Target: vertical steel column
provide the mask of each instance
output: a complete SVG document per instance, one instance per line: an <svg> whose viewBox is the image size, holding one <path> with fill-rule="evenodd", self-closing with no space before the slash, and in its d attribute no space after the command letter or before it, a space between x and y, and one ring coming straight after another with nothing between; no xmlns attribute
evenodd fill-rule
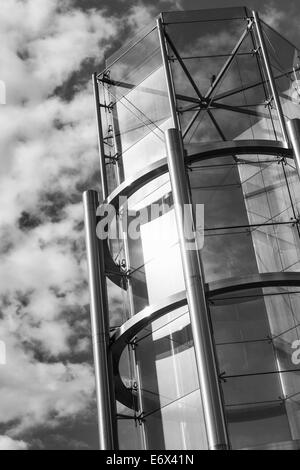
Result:
<svg viewBox="0 0 300 470"><path fill-rule="evenodd" d="M102 124L100 104L99 91L97 78L97 74L95 72L92 76L93 88L94 92L95 104L97 124L97 128L98 144L100 159L100 173L101 179L102 197L104 201L108 194L108 187L106 175L106 168L105 155L103 135Z"/></svg>
<svg viewBox="0 0 300 470"><path fill-rule="evenodd" d="M256 27L257 37L258 35L259 44L262 54L271 90L276 107L283 137L285 143L288 144L288 136L285 119L280 99L278 93L268 53L261 25L259 16L257 12L253 11L254 22Z"/></svg>
<svg viewBox="0 0 300 470"><path fill-rule="evenodd" d="M176 106L176 97L175 92L170 65L168 57L168 53L163 28L162 19L158 17L157 22L157 27L162 58L165 72L167 88L169 99L171 114L173 122L173 126L178 129L180 129L180 125L177 113Z"/></svg>
<svg viewBox="0 0 300 470"><path fill-rule="evenodd" d="M104 259L102 242L97 238L96 231L96 212L98 205L98 193L92 190L84 191L83 197L85 217L86 239L89 277L90 297L90 310L94 361L96 385L96 390L98 414L99 438L100 450L114 450L118 449L117 427L116 414L116 405L114 391L111 355L109 351L109 330L108 307L105 275L104 272Z"/></svg>
<svg viewBox="0 0 300 470"><path fill-rule="evenodd" d="M295 163L296 167L299 176L300 178L300 119L292 119L287 122L287 127L291 144L293 149Z"/></svg>
<svg viewBox="0 0 300 470"><path fill-rule="evenodd" d="M196 238L191 241L186 238L184 225L186 221L187 211L184 215L184 209L189 207L189 216L193 222L192 208L190 202L190 196L184 162L183 144L180 132L176 129L169 129L165 133L168 164L180 245L188 304L198 372L209 447L212 450L225 450L229 448L225 419L218 374L218 370L211 328L207 309L202 268L201 262L198 251Z"/></svg>

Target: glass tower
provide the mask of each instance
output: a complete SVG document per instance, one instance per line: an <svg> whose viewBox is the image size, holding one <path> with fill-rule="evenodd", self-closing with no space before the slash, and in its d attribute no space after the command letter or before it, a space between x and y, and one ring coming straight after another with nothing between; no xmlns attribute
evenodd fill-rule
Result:
<svg viewBox="0 0 300 470"><path fill-rule="evenodd" d="M247 8L166 12L107 60L105 71L93 75L97 118L101 174L101 196L90 190L84 195L100 437L101 449L300 449L300 369L297 352L300 347L300 230L299 222L300 186L299 178L300 146L300 57L298 49Z"/></svg>

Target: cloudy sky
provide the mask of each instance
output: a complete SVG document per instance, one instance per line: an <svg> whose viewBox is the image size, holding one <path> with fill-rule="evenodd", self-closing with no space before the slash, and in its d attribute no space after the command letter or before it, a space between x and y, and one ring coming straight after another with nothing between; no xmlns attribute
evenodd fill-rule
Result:
<svg viewBox="0 0 300 470"><path fill-rule="evenodd" d="M7 352L7 364L0 366L0 449L93 449L97 447L97 433L94 394L94 380L91 355L87 281L81 195L86 188L99 189L94 109L90 78L91 72L103 70L103 58L121 45L123 41L163 10L242 5L247 2L236 0L163 0L157 1L93 0L1 0L0 29L0 79L5 81L7 89L7 105L0 105L0 157L1 161L0 186L1 213L0 224L0 341L5 341ZM247 6L257 8L269 18L269 22L296 43L300 44L298 28L300 20L300 6L298 0L261 2L257 0L250 0Z"/></svg>

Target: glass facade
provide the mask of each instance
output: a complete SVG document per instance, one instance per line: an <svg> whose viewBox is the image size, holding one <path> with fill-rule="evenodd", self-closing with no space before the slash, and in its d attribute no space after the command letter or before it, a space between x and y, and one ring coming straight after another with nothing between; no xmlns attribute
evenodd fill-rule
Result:
<svg viewBox="0 0 300 470"><path fill-rule="evenodd" d="M114 371L124 385L115 391L118 404L118 428L120 449L209 449L208 425L203 404L203 388L199 376L187 297L180 240L166 155L165 130L177 126L182 136L186 171L183 180L189 189L193 206L204 205L204 244L196 255L200 257L212 338L218 365L218 376L230 449L279 448L300 448L300 367L293 359L294 346L300 338L300 237L299 220L300 186L298 172L284 132L284 120L300 118L300 51L244 7L212 10L162 12L161 22L143 31L107 61L107 69L97 77L105 165L102 169L108 184L107 202L111 202L117 209L109 230L117 233L117 237L109 237L107 255L118 273L113 279L106 268L113 349L125 332L129 337ZM159 26L163 39L163 46L159 39ZM181 295L183 300L179 306L176 299ZM134 226L136 237L129 235Z"/></svg>

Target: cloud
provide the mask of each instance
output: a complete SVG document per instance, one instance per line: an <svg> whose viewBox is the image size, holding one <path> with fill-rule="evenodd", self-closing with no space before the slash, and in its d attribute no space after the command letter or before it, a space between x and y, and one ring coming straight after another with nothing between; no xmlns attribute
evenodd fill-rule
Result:
<svg viewBox="0 0 300 470"><path fill-rule="evenodd" d="M275 6L274 2L269 2L271 3L266 4L260 15L263 20L270 26L276 29L280 28L281 24L285 21L287 17L287 13L286 10L279 9Z"/></svg>
<svg viewBox="0 0 300 470"><path fill-rule="evenodd" d="M84 70L88 63L97 68L110 41L116 35L120 21L113 17L108 18L102 10L79 10L68 0L44 0L38 3L33 0L3 0L1 6L0 29L1 51L1 79L5 81L7 89L7 104L0 107L1 142L0 147L0 200L2 205L0 228L0 339L6 343L7 365L1 366L0 423L7 436L0 437L0 448L27 448L26 434L29 429L40 426L57 427L66 420L89 414L90 407L94 406L94 374L91 364L91 350L85 253L81 192L87 185L96 186L98 163L93 97L89 78L84 76ZM56 91L77 73L83 77L68 99Z"/></svg>
<svg viewBox="0 0 300 470"><path fill-rule="evenodd" d="M82 416L95 420L94 385L94 372L92 367L85 249L81 192L89 187L99 189L97 140L92 87L86 69L97 69L114 38L123 30L135 30L154 16L154 7L143 7L141 3L128 10L125 18L108 17L104 9L100 10L77 8L72 0L3 0L1 4L0 29L1 53L0 59L1 79L5 81L7 90L7 104L0 107L1 140L0 145L0 192L1 210L0 235L0 339L6 343L7 365L1 366L0 411L0 424L6 435L0 438L0 447L27 448L27 434L41 427L55 428L68 420L74 420L74 426L80 426ZM118 324L122 315L118 291L114 286L110 292L114 323ZM76 83L71 85L75 75Z"/></svg>
<svg viewBox="0 0 300 470"><path fill-rule="evenodd" d="M12 339L7 342L7 365L1 367L1 382L0 399L1 403L0 414L0 420L2 424L9 424L8 434L13 437L18 436L25 431L36 426L55 427L69 418L74 418L83 413L87 413L93 402L94 380L93 372L90 366L84 363L80 364L63 363L59 362L47 363L36 360Z"/></svg>
<svg viewBox="0 0 300 470"><path fill-rule="evenodd" d="M80 69L83 63L89 59L96 60L105 48L108 40L116 33L117 23L115 19L105 17L103 12L92 9L85 12L72 7L72 2L67 0L44 0L38 3L33 0L18 1L14 0L4 0L1 5L0 32L1 43L6 45L1 49L1 66L2 78L7 82L8 102L13 103L23 100L36 102L48 96L74 73Z"/></svg>
<svg viewBox="0 0 300 470"><path fill-rule="evenodd" d="M27 450L28 448L28 444L23 441L14 440L7 436L0 436L0 450Z"/></svg>

